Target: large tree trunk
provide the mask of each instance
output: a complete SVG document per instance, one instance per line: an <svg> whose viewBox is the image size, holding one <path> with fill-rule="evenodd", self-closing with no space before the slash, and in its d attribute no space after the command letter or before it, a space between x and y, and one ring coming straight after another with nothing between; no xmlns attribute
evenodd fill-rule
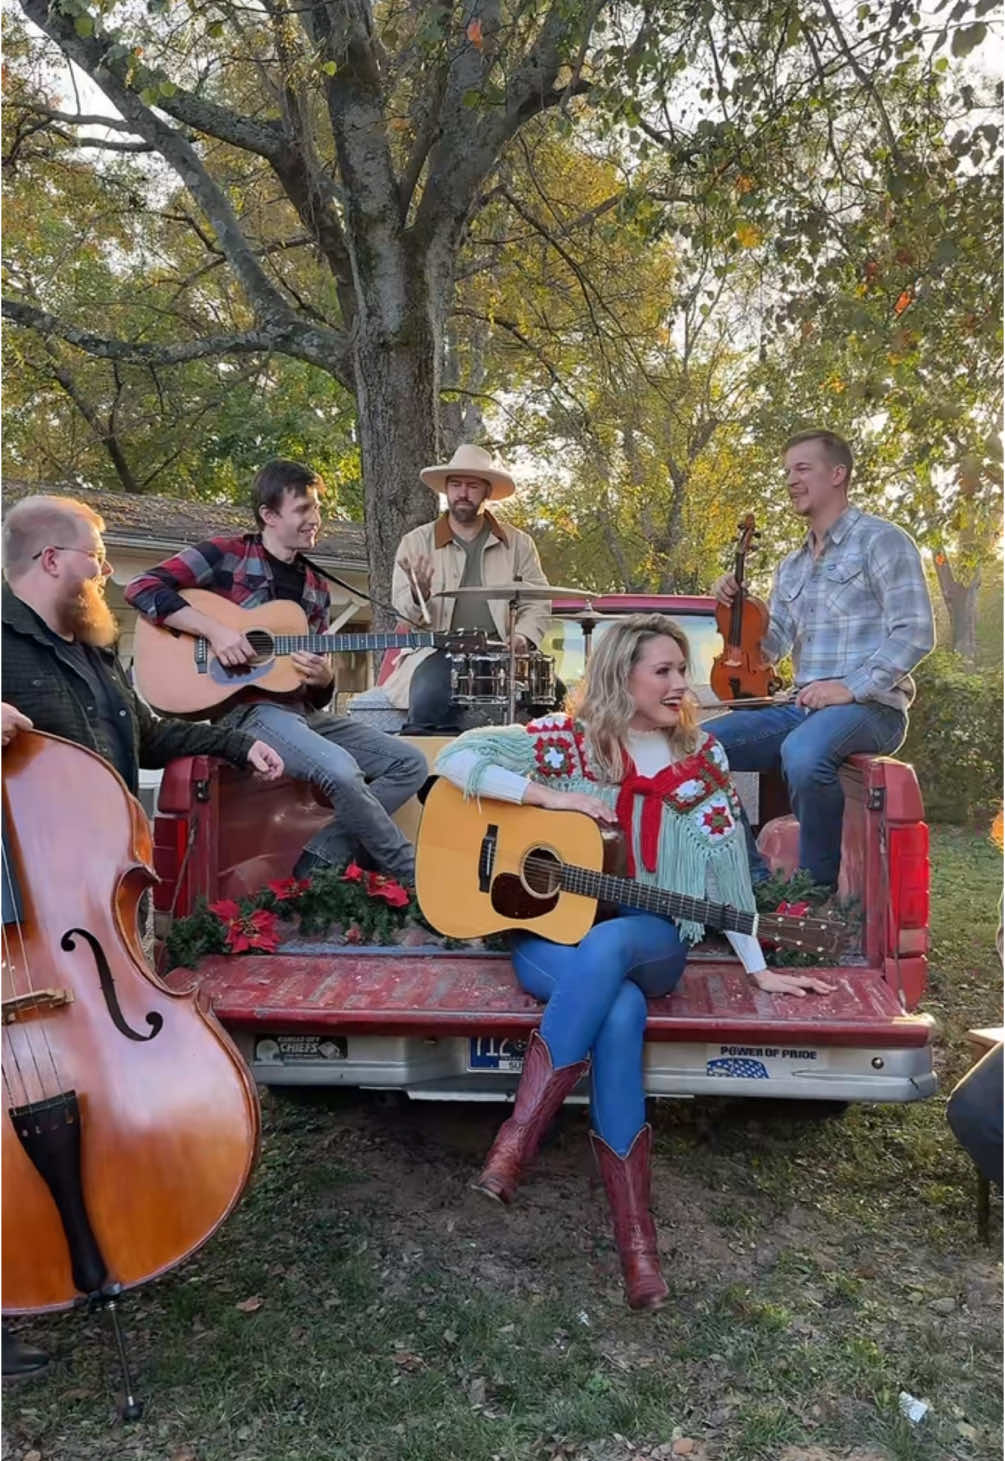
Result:
<svg viewBox="0 0 1005 1461"><path fill-rule="evenodd" d="M412 256L394 279L386 269L376 269L373 281L363 281L364 302L358 313L353 353L364 488L364 501L371 593L385 601L389 599L394 556L403 533L435 517L438 507L436 495L420 480L419 470L440 461L439 400L444 311L441 299L432 300L422 264ZM378 615L378 622L388 623L390 614Z"/></svg>
<svg viewBox="0 0 1005 1461"><path fill-rule="evenodd" d="M977 598L980 582L980 569L975 569L971 582L965 583L956 579L945 551L941 549L932 554L941 593L950 618L951 634L951 649L962 656L972 665L976 659L976 620Z"/></svg>

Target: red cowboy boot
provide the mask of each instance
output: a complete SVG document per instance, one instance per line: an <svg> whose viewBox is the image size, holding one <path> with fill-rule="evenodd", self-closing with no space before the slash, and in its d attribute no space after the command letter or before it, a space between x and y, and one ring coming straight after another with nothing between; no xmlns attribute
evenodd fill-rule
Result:
<svg viewBox="0 0 1005 1461"><path fill-rule="evenodd" d="M609 1145L593 1132L589 1133L594 1154L607 1194L613 1218L616 1243L619 1251L628 1304L631 1309L655 1309L663 1306L669 1291L660 1271L656 1231L650 1205L652 1127L646 1123L640 1130L624 1158L619 1157Z"/></svg>
<svg viewBox="0 0 1005 1461"><path fill-rule="evenodd" d="M513 1114L500 1128L481 1174L471 1187L493 1199L509 1205L522 1177L536 1155L542 1137L568 1095L589 1069L589 1058L555 1070L547 1044L535 1029L528 1044L522 1073L515 1100Z"/></svg>

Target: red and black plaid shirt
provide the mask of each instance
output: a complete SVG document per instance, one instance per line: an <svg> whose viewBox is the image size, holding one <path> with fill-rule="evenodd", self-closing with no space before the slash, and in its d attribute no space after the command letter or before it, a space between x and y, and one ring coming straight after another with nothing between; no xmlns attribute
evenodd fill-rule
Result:
<svg viewBox="0 0 1005 1461"><path fill-rule="evenodd" d="M130 582L125 591L126 600L148 619L160 625L167 616L187 607L179 592L183 589L202 588L214 590L233 602L250 609L275 599L274 577L260 534L249 533L241 536L213 538L184 549ZM330 596L324 581L306 561L302 604L312 633L323 633L330 618Z"/></svg>

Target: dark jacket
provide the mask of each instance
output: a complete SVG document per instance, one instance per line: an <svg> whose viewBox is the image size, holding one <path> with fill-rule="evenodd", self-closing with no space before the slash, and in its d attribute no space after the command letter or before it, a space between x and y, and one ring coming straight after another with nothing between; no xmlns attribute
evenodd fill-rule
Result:
<svg viewBox="0 0 1005 1461"><path fill-rule="evenodd" d="M34 612L4 583L2 593L2 661L0 671L3 698L31 719L36 729L64 737L100 754L115 766L118 761L118 748L107 744L100 723L91 719L95 712L90 687L69 656L64 659L57 644L41 630ZM243 767L254 738L242 732L171 718L159 718L136 696L113 649L100 651L116 693L122 699L121 715L131 717L131 775L125 778L133 794L138 788L138 768L161 768L174 758L196 755L215 755Z"/></svg>

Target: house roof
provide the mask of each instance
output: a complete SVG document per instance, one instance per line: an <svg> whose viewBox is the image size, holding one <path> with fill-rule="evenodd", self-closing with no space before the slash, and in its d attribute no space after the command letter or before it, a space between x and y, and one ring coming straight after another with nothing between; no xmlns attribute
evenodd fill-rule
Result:
<svg viewBox="0 0 1005 1461"><path fill-rule="evenodd" d="M238 505L169 497L82 490L73 485L34 482L5 478L0 495L4 508L35 492L72 496L90 505L106 521L105 538L109 544L175 552L180 547L229 532L247 532L251 526L249 509ZM368 565L363 524L330 517L322 522L321 534L311 555L326 565L364 573Z"/></svg>

